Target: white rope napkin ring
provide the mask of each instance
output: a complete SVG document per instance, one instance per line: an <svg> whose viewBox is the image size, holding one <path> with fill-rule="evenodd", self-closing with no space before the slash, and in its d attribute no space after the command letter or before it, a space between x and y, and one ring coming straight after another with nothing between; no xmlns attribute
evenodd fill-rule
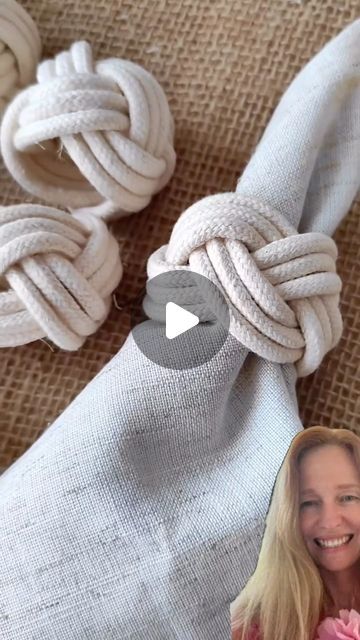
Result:
<svg viewBox="0 0 360 640"><path fill-rule="evenodd" d="M85 42L75 42L69 51L62 52L53 59L42 62L37 69L37 84L26 89L15 98L6 111L1 128L1 148L5 164L17 182L26 190L44 200L72 210L84 208L106 219L122 216L143 209L150 201L153 195L162 189L172 175L175 165L175 154L173 146L174 127L166 96L155 78L141 67L129 61L113 58L94 63L90 45Z"/></svg>
<svg viewBox="0 0 360 640"><path fill-rule="evenodd" d="M118 243L109 231L104 221L89 213L78 213L73 216L54 208L30 204L0 207L0 347L17 346L45 337L61 348L67 350L76 350L82 345L86 337L95 332L107 316L111 305L111 294L121 280L122 272Z"/></svg>
<svg viewBox="0 0 360 640"><path fill-rule="evenodd" d="M23 7L14 0L1 0L0 5L0 113L4 109L9 101L18 90L32 83L35 79L36 69L41 53L41 43L39 33L36 25L31 17Z"/></svg>
<svg viewBox="0 0 360 640"><path fill-rule="evenodd" d="M230 308L230 333L250 350L267 359L280 363L295 362L299 377L308 375L318 367L326 353L338 343L342 332L342 321L339 309L339 300L342 283L336 271L337 246L328 235L313 232L300 234L280 213L252 198L233 193L226 193L207 197L192 205L180 216L173 229L169 243L152 254L148 261L148 278L167 271L187 268L206 277L217 286L224 296Z"/></svg>

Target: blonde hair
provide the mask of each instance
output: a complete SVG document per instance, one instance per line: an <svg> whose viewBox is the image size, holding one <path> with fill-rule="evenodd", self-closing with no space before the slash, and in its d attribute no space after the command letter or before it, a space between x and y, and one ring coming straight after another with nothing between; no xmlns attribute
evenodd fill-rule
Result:
<svg viewBox="0 0 360 640"><path fill-rule="evenodd" d="M323 609L330 601L319 572L306 547L300 532L299 521L299 463L305 452L312 448L330 444L339 445L349 450L360 471L360 438L348 429L333 429L321 426L316 426L305 429L294 438L277 475L267 516L265 530L256 569L245 587L230 606L232 631L241 629L241 640L246 638L251 625L255 622L260 626L262 640L308 640L314 636Z"/></svg>

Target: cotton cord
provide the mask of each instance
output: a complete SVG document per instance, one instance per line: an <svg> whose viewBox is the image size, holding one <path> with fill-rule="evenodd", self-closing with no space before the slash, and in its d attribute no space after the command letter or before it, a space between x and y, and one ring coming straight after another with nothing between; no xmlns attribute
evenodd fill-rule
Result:
<svg viewBox="0 0 360 640"><path fill-rule="evenodd" d="M172 175L175 165L175 154L173 146L174 125L166 97L161 87L152 75L138 65L126 60L112 58L94 63L90 45L86 42L75 42L69 51L62 52L53 59L42 62L37 69L37 83L21 92L7 108L1 128L1 149L6 166L17 182L27 191L50 203L74 210L85 208L106 219L118 217L143 209L150 201L153 195L162 189Z"/></svg>
<svg viewBox="0 0 360 640"><path fill-rule="evenodd" d="M29 204L0 207L0 348L20 345L45 337L64 350L77 350L89 335L95 332L107 316L111 305L111 295L122 278L122 269L118 244L109 231L104 221L90 213L77 213L72 216L65 212L51 207Z"/></svg>
<svg viewBox="0 0 360 640"><path fill-rule="evenodd" d="M280 213L253 198L234 193L225 193L204 198L187 209L179 218L173 229L169 243L153 253L148 260L147 270L149 279L168 270L188 269L204 276L216 285L225 298L230 310L230 333L250 350L266 359L280 363L295 362L299 378L312 373L319 365L326 353L338 343L342 332L342 320L339 308L339 300L342 283L336 272L337 247L334 241L325 234L314 232L300 234ZM166 299L176 301L181 298L181 305L192 304L194 293L189 286L189 301L184 300L184 291L176 287L176 274L169 278L169 288ZM146 311L151 317L158 317L160 300L147 300ZM209 307L216 306L214 301Z"/></svg>
<svg viewBox="0 0 360 640"><path fill-rule="evenodd" d="M19 89L26 86L35 81L37 65L40 59L41 51L41 43L38 30L32 18L23 7L14 0L1 0L0 5L0 113L3 111L9 101Z"/></svg>

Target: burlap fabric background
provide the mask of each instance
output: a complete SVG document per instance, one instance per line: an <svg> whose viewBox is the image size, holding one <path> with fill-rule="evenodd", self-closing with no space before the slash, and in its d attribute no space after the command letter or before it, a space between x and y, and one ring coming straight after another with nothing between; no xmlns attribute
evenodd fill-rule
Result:
<svg viewBox="0 0 360 640"><path fill-rule="evenodd" d="M76 40L86 39L92 44L96 58L121 57L137 62L152 72L162 85L168 97L176 128L175 146L178 158L175 174L169 184L144 211L110 225L121 245L125 271L111 314L97 333L77 352L63 352L44 341L0 351L0 467L6 467L22 454L103 366L118 351L130 329L130 314L140 306L146 278L146 261L151 252L168 241L171 228L182 210L205 195L233 189L282 94L295 75L324 44L360 14L359 1L303 0L136 0L25 0L23 4L38 24L44 47L43 57L52 56ZM318 423L360 431L360 369L360 293L359 274L360 204L358 200L334 237L339 249L338 271L343 280L342 305L344 332L340 344L326 358L316 373L298 382L297 387L301 416L305 426ZM33 200L17 187L1 164L0 181L3 205Z"/></svg>

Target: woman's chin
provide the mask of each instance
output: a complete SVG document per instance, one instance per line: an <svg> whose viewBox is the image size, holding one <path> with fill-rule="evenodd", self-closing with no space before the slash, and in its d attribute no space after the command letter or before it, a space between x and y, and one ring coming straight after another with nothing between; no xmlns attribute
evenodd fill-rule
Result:
<svg viewBox="0 0 360 640"><path fill-rule="evenodd" d="M353 565L353 563L345 562L333 561L335 562L321 562L320 567L328 571L339 572L345 571L350 569Z"/></svg>
<svg viewBox="0 0 360 640"><path fill-rule="evenodd" d="M331 555L330 554L325 558L317 558L316 563L318 567L330 571L338 572L341 571L346 571L352 568L359 566L359 562L358 557L350 557L345 554Z"/></svg>

